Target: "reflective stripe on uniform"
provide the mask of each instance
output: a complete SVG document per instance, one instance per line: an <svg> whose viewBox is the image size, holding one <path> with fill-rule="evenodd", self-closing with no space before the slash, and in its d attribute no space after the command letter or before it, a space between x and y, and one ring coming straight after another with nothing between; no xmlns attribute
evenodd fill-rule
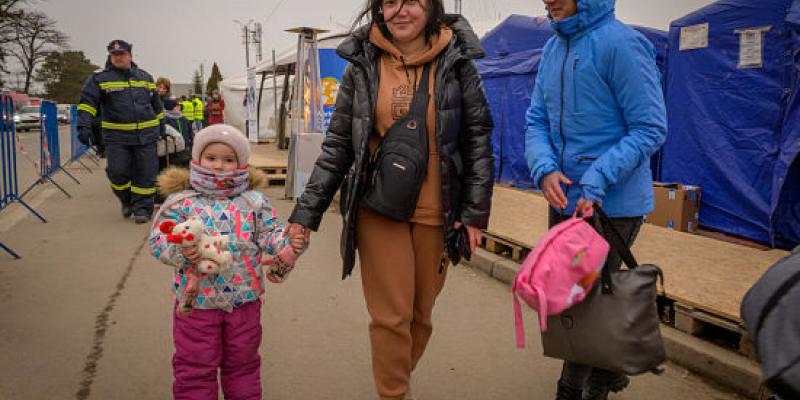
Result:
<svg viewBox="0 0 800 400"><path fill-rule="evenodd" d="M151 82L145 81L111 81L107 82L103 82L99 83L99 87L104 90L110 89L112 88L116 89L121 88L138 87L156 90L156 84Z"/></svg>
<svg viewBox="0 0 800 400"><path fill-rule="evenodd" d="M79 104L77 108L79 111L83 111L88 112L91 116L95 117L97 114L97 109L87 104Z"/></svg>
<svg viewBox="0 0 800 400"><path fill-rule="evenodd" d="M160 121L163 117L163 112L158 118L151 120L141 122L137 123L114 123L106 121L101 121L101 126L103 129L107 129L127 131L132 131L139 130L147 128L155 127L159 125Z"/></svg>
<svg viewBox="0 0 800 400"><path fill-rule="evenodd" d="M114 183L110 183L110 184L112 188L113 189L117 191L122 191L130 189L132 186L132 181L131 183L130 181L125 184L121 185L115 185Z"/></svg>
<svg viewBox="0 0 800 400"><path fill-rule="evenodd" d="M138 125L139 129L149 128L158 126L160 125L160 121L161 120L157 119L156 120L152 120L139 123Z"/></svg>
<svg viewBox="0 0 800 400"><path fill-rule="evenodd" d="M131 191L133 194L144 195L150 195L155 194L157 190L155 187L149 188L140 188L136 186L131 186Z"/></svg>
<svg viewBox="0 0 800 400"><path fill-rule="evenodd" d="M155 119L160 120L165 118L165 114L162 112L163 113L159 113L156 117L158 117Z"/></svg>

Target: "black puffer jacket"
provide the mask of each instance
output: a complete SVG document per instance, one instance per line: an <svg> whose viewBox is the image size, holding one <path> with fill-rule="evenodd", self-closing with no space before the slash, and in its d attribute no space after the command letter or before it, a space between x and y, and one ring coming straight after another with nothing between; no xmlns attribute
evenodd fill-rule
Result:
<svg viewBox="0 0 800 400"><path fill-rule="evenodd" d="M479 41L466 20L458 16L447 16L446 23L455 33L448 47L436 58L435 102L436 110L436 137L440 162L444 219L444 239L449 258L455 263L460 261L459 250L453 225L456 220L484 230L488 224L493 183L493 156L491 143L492 121L482 83L473 60L484 55ZM335 111L318 159L305 191L298 201L289 220L317 231L324 212L341 185L341 209L344 222L341 240L341 252L343 260L343 279L351 274L355 260L355 234L359 195L362 191L361 173L369 157L368 140L373 131L375 102L379 85L380 50L368 40L369 26L360 29L338 47L337 53L351 63L346 69L338 94Z"/></svg>

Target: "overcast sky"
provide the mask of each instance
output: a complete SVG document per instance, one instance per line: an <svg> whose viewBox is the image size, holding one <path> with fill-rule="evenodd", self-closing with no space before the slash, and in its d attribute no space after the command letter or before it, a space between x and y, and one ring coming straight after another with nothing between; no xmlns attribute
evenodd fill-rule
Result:
<svg viewBox="0 0 800 400"><path fill-rule="evenodd" d="M131 42L134 46L134 61L155 76L165 76L176 82L190 82L194 70L198 69L201 62L205 63L207 78L212 63L217 61L224 77L245 74L245 58L240 26L234 20L245 22L251 19L263 23L263 54L265 59L271 59L271 49L281 50L296 43L296 37L283 30L298 26L330 26L336 23L349 25L365 0L100 0L29 0L31 7L39 9L57 21L58 28L69 36L71 49L84 51L94 64L103 66L106 57L105 46L110 40L118 38ZM617 16L625 22L667 30L671 21L713 2L710 0L617 0ZM511 14L545 15L541 0L463 0L463 12L470 21L504 18ZM444 0L447 10L452 12L455 0Z"/></svg>

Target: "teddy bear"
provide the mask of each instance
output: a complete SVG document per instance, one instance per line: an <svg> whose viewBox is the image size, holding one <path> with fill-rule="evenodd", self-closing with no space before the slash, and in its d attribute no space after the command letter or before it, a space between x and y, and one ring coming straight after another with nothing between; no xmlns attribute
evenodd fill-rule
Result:
<svg viewBox="0 0 800 400"><path fill-rule="evenodd" d="M161 232L167 234L167 242L176 244L181 247L188 247L197 246L200 256L200 261L195 265L190 266L187 270L188 282L178 306L178 313L183 316L191 313L193 302L197 295L199 283L209 274L217 274L226 270L232 262L232 256L228 248L229 238L218 234L210 235L205 234L202 222L197 219L191 219L179 224L173 221L164 221L159 227Z"/></svg>

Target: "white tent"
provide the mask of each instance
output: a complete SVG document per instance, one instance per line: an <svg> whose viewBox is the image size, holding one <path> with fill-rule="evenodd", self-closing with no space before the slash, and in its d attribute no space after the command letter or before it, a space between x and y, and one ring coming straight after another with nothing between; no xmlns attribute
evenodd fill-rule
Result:
<svg viewBox="0 0 800 400"><path fill-rule="evenodd" d="M274 139L277 135L277 130L274 101L277 96L279 107L283 92L284 76L280 76L281 70L292 69L297 56L296 38L287 41L287 45L283 50L276 52L276 64L271 60L266 60L254 66L257 74L256 81L256 91L258 92L263 75L267 75L261 95L259 133L259 141ZM223 80L220 84L220 90L226 105L224 115L226 123L245 131L245 113L244 100L247 89L247 75L243 74ZM327 33L318 40L318 49L335 49L344 39L348 33L342 26L336 26L333 34ZM273 87L272 73L274 65L278 66L279 75L276 79L277 88ZM256 101L258 101L258 93L256 93ZM288 82L293 82L293 77Z"/></svg>
<svg viewBox="0 0 800 400"><path fill-rule="evenodd" d="M245 132L245 110L244 101L247 90L247 81L246 76L226 80L220 84L220 91L225 103L224 117L226 123L232 125ZM261 95L259 133L258 135L259 141L275 138L277 130L275 117L274 116L275 104L274 100L276 96L280 105L283 88L283 80L282 78L277 81L277 88L273 87L272 78L265 81L264 87ZM256 79L257 90L260 83L260 79Z"/></svg>

